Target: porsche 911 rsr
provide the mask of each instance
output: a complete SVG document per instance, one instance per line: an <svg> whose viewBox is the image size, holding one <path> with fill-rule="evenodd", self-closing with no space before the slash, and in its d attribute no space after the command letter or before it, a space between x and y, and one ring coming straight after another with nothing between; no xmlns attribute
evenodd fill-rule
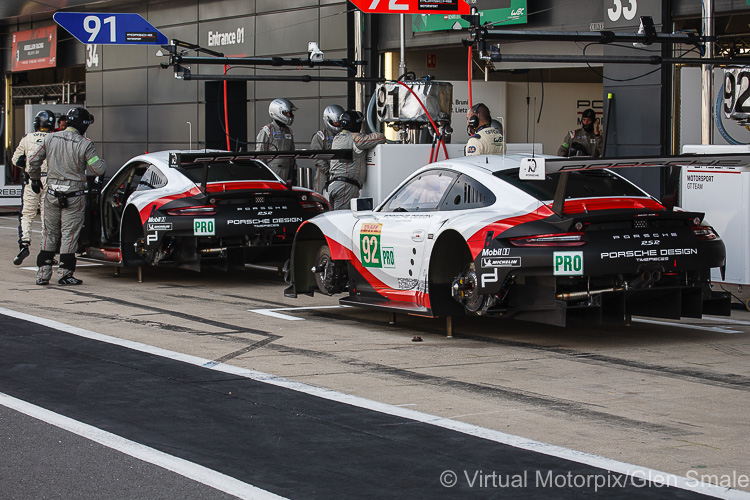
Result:
<svg viewBox="0 0 750 500"><path fill-rule="evenodd" d="M633 315L673 318L729 313L730 296L710 290L710 269L725 266L725 249L721 238L703 219L703 214L671 210L609 167L674 165L691 161L686 158L603 161L546 158L546 172L536 180L521 179L523 156L479 156L446 160L428 165L410 176L374 210L356 208L367 200L353 200L354 210L326 212L300 225L292 252L292 283L285 294L347 293L339 302L431 317L470 314L509 317L561 325L576 317L589 322L625 322Z"/></svg>
<svg viewBox="0 0 750 500"><path fill-rule="evenodd" d="M290 186L273 173L261 160L263 153L181 152L164 151L137 156L125 164L102 188L94 186L90 188L86 226L80 245L83 258L113 262L123 266L167 266L197 270L208 267L221 269L242 269L248 264L282 264L288 257L295 232L302 222L329 209L328 201L309 189ZM302 151L294 156L306 155ZM310 152L316 156L322 152Z"/></svg>

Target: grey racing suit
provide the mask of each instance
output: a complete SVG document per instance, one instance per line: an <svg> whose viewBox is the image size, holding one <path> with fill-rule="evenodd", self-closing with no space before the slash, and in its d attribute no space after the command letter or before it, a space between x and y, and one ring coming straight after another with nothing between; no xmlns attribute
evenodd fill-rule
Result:
<svg viewBox="0 0 750 500"><path fill-rule="evenodd" d="M322 160L314 160L315 170L311 188L315 191L322 194L327 184L329 175L330 165L330 161ZM311 138L310 150L330 150L332 147L332 143L336 133L327 126L324 130L320 130Z"/></svg>
<svg viewBox="0 0 750 500"><path fill-rule="evenodd" d="M465 155L470 156L484 154L494 154L501 155L505 154L505 143L503 135L498 129L494 128L488 123L477 128L476 132L472 135L468 139L465 151Z"/></svg>
<svg viewBox="0 0 750 500"><path fill-rule="evenodd" d="M294 135L291 129L285 126L280 126L277 122L272 122L262 127L256 138L256 151L295 151ZM271 169L285 181L291 178L290 171L293 164L293 159L284 159L282 160L274 160L268 164Z"/></svg>
<svg viewBox="0 0 750 500"><path fill-rule="evenodd" d="M364 184L367 174L366 166L367 151L386 142L385 136L381 133L363 134L342 130L334 139L332 143L332 149L352 149L353 157L351 162L336 160L332 160L329 172L329 188L330 200L334 210L343 209L348 209L350 200L359 196L360 190Z"/></svg>
<svg viewBox="0 0 750 500"><path fill-rule="evenodd" d="M38 211L41 207L41 219L44 220L44 205L40 204L41 196L46 186L47 166L46 161L41 164L41 173L42 189L40 193L36 193L29 187L28 182L24 182L22 198L22 208L20 213L19 236L19 245L30 245L32 224ZM12 163L17 166L19 159L25 155L27 160L41 145L48 132L36 131L25 135L21 140L12 157Z"/></svg>
<svg viewBox="0 0 750 500"><path fill-rule="evenodd" d="M594 158L598 158L602 156L602 151L603 145L602 136L593 132L586 132L582 127L576 130L568 132L563 139L562 143L558 150L557 155L566 157L573 156L590 156Z"/></svg>
<svg viewBox="0 0 750 500"><path fill-rule="evenodd" d="M75 270L78 240L84 223L86 203L84 193L87 170L96 175L104 175L107 164L99 157L92 141L80 135L75 128L69 126L66 130L46 135L41 146L30 158L28 164L28 172L31 180L40 179L41 165L46 159L48 168L46 189L43 193L44 214L44 230L41 250L37 258L37 264L40 268L47 266L59 248L60 258L60 268L57 272L62 276Z"/></svg>

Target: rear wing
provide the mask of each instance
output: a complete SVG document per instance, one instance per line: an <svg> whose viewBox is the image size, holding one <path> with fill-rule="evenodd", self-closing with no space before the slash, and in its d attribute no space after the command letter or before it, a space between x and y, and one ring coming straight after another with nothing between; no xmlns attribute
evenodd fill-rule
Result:
<svg viewBox="0 0 750 500"><path fill-rule="evenodd" d="M207 185L208 167L211 163L260 160L266 163L278 159L294 159L298 158L327 161L337 159L351 162L353 155L351 150L301 150L297 151L266 151L232 152L211 151L199 152L169 152L169 167L173 168L189 166L203 166L201 190L205 192ZM291 184L288 185L291 190Z"/></svg>
<svg viewBox="0 0 750 500"><path fill-rule="evenodd" d="M553 212L560 216L563 216L564 202L566 196L568 176L569 172L589 170L621 168L648 167L697 167L719 169L732 169L744 167L750 167L750 154L742 153L706 155L700 154L688 154L666 157L637 157L615 158L548 158L536 157L522 159L518 177L529 180L544 179L546 174L553 173L560 173L560 179L556 189L552 207Z"/></svg>
<svg viewBox="0 0 750 500"><path fill-rule="evenodd" d="M175 168L179 166L183 166L214 162L225 162L259 160L266 162L278 159L296 159L331 160L335 159L347 161L352 161L352 150L299 150L297 151L265 151L231 152L208 151L204 152L169 152L169 166Z"/></svg>

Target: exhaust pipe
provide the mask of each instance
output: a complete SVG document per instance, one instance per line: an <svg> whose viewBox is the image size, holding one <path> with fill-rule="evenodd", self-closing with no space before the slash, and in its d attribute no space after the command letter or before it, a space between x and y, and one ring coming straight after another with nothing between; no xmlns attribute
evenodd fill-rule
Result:
<svg viewBox="0 0 750 500"><path fill-rule="evenodd" d="M624 288L613 288L608 288L602 289L583 291L579 292L561 293L556 294L556 299L566 301L576 300L584 298L588 298L595 295L612 292L619 292L624 290Z"/></svg>
<svg viewBox="0 0 750 500"><path fill-rule="evenodd" d="M202 255L209 256L222 255L227 249L226 247L222 247L220 248L212 248L200 249L199 251Z"/></svg>
<svg viewBox="0 0 750 500"><path fill-rule="evenodd" d="M652 280L652 275L651 271L646 270L641 273L641 275L636 278L629 284L629 288L641 288L641 287L649 284Z"/></svg>

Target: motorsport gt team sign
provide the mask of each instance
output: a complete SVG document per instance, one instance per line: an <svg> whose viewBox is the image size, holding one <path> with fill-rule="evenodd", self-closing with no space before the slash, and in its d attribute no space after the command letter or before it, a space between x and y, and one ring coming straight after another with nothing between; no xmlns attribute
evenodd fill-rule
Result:
<svg viewBox="0 0 750 500"><path fill-rule="evenodd" d="M470 14L470 8L466 0L351 0L363 13L400 14L457 14L461 15Z"/></svg>
<svg viewBox="0 0 750 500"><path fill-rule="evenodd" d="M62 27L78 40L86 44L119 44L123 45L138 44L149 44L164 45L168 43L167 37L138 14L128 13L94 13L56 12L53 17L56 23Z"/></svg>

